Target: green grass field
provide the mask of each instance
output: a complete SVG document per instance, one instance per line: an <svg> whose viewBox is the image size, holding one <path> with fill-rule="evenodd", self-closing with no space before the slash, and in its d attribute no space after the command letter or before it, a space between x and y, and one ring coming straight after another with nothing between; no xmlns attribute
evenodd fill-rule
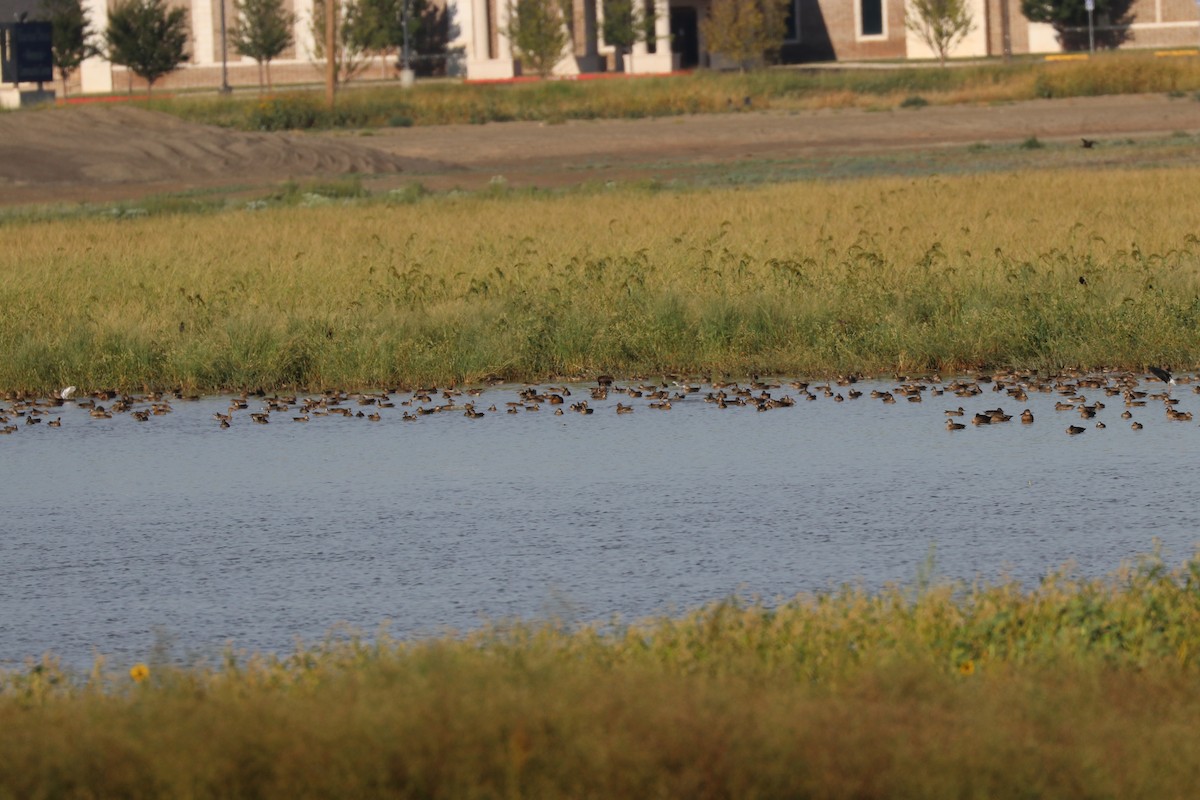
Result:
<svg viewBox="0 0 1200 800"><path fill-rule="evenodd" d="M335 110L328 110L320 93L293 90L259 98L186 95L151 102L150 106L195 121L253 130L403 126L531 120L558 122L570 119L635 118L765 109L892 108L917 104L978 103L1128 93L1170 93L1182 97L1200 90L1200 64L1196 58L1155 58L1151 52L1103 53L1086 62L1051 63L1033 59L1006 65L999 62L945 69L899 67L862 70L775 69L735 75L703 71L687 76L589 81L557 81L513 85L423 84L407 91L395 86L352 86L340 93Z"/></svg>
<svg viewBox="0 0 1200 800"><path fill-rule="evenodd" d="M192 390L408 386L424 382L472 382L491 375L520 381L599 373L790 374L874 373L1004 367L1194 366L1200 338L1196 225L1178 206L1198 180L1196 169L1063 170L799 183L729 189L599 188L560 195L528 195L502 189L479 195L334 200L317 205L134 217L11 219L0 228L1 387L8 390L184 388Z"/></svg>

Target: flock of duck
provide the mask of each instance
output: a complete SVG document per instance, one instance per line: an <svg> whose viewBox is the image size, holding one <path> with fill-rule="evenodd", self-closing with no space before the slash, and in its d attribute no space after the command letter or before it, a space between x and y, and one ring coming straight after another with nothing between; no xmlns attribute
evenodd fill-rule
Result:
<svg viewBox="0 0 1200 800"><path fill-rule="evenodd" d="M1064 429L1069 436L1108 427L1098 414L1108 404L1124 406L1120 416L1135 431L1144 427L1134 416L1149 416L1158 407L1167 421L1191 422L1193 412L1180 410L1173 390L1177 383L1193 383L1194 377L1176 378L1163 368L1149 367L1149 375L1127 371L1067 372L1046 377L1030 372L1011 371L943 380L936 375L914 378L898 376L895 382L871 381L878 387L865 392L858 386L862 377L850 374L826 381L771 381L754 377L747 381L694 379L669 374L660 380L636 379L624 382L603 374L593 381L506 389L495 386L462 388L452 386L369 392L330 391L303 396L244 392L230 398L227 407L212 414L215 426L226 430L242 420L262 425L278 422L306 423L328 417L379 422L389 417L412 423L430 415L459 415L474 420L497 414L518 415L545 411L554 415L608 413L623 415L637 411L666 412L683 404L707 403L718 409L743 408L764 412L822 400L840 403L864 399L884 404L919 403L946 396L966 404L995 405L970 412L961 404L944 410L947 431L1009 423L1035 424L1031 409L1007 413L1000 403L1024 405L1033 393L1057 394L1054 410L1080 419ZM173 402L200 399L183 391L134 394L100 390L78 396L73 385L46 398L10 392L0 407L0 434L13 434L28 426L61 427L71 415L103 420L124 416L141 424L173 412ZM486 393L510 391L509 400L482 399ZM1192 391L1200 394L1200 383Z"/></svg>

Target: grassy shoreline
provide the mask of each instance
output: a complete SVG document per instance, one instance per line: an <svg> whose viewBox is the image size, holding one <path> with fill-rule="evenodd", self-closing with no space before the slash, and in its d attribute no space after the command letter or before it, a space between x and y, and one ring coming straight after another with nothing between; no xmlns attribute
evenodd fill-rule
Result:
<svg viewBox="0 0 1200 800"><path fill-rule="evenodd" d="M73 384L83 389L322 389L480 381L486 376L535 381L554 376L663 373L815 375L985 368L1141 367L1152 362L1193 369L1200 347L1199 230L1173 207L1194 186L1200 171L1139 169L876 179L685 191L621 188L555 197L506 192L433 198L121 219L13 222L0 228L0 297L7 311L0 323L0 390L42 392Z"/></svg>
<svg viewBox="0 0 1200 800"><path fill-rule="evenodd" d="M1193 559L1173 570L1151 555L1103 580L1081 580L1058 572L1030 590L1005 582L987 585L927 584L868 592L850 587L769 606L724 602L678 617L577 628L515 624L469 635L405 642L342 637L280 656L229 653L223 664L183 667L157 662L125 673L98 663L89 677L64 673L51 658L0 674L0 797L257 797L781 797L1182 797L1197 781L1197 663L1200 564Z"/></svg>

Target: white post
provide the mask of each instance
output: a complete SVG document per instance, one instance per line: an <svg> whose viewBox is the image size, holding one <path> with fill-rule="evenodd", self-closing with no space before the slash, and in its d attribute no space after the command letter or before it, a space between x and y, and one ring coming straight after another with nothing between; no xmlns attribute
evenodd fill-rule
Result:
<svg viewBox="0 0 1200 800"><path fill-rule="evenodd" d="M1088 16L1089 54L1094 54L1094 26L1093 22L1094 6L1094 0L1085 0L1085 6Z"/></svg>

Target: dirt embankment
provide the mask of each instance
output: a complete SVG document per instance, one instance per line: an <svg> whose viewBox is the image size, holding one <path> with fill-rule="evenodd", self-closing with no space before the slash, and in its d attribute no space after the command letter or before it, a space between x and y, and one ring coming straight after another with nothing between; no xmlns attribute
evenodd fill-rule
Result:
<svg viewBox="0 0 1200 800"><path fill-rule="evenodd" d="M9 204L111 200L208 187L257 186L273 184L292 178L326 177L354 173L371 175L394 174L414 169L440 168L346 140L284 133L247 133L185 122L169 115L130 107L96 106L0 114L0 201Z"/></svg>
<svg viewBox="0 0 1200 800"><path fill-rule="evenodd" d="M951 106L889 111L762 112L640 120L574 122L558 125L519 123L392 129L361 136L343 132L326 134L246 133L184 122L168 115L129 107L93 106L0 115L0 204L117 200L199 188L264 187L290 179L312 180L354 173L376 177L379 187L416 179L434 188L481 186L498 173L515 185L555 186L633 174L651 164L660 170L695 163L731 163L746 159L791 159L840 153L863 154L983 142L996 143L1037 136L1041 139L1129 137L1200 131L1200 102L1144 95L1025 102L994 106Z"/></svg>

